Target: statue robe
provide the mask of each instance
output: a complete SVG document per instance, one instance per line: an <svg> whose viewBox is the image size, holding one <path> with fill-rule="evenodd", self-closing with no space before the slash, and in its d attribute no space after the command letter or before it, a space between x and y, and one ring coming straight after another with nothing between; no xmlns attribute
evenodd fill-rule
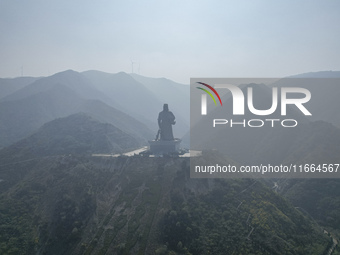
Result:
<svg viewBox="0 0 340 255"><path fill-rule="evenodd" d="M170 140L174 140L174 138L172 129L172 125L176 124L175 123L175 118L174 114L170 111L164 111L163 109L163 111L159 113L158 120L159 127L161 131L160 132L160 140L164 140L168 141Z"/></svg>

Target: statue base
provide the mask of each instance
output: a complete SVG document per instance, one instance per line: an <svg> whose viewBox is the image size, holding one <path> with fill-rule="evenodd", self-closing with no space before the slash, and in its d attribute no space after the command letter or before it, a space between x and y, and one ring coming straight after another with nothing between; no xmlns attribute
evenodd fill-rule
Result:
<svg viewBox="0 0 340 255"><path fill-rule="evenodd" d="M150 152L153 154L157 155L170 153L174 153L179 151L179 147L180 145L181 139L175 138L176 139L169 141L157 140L148 141L150 146Z"/></svg>

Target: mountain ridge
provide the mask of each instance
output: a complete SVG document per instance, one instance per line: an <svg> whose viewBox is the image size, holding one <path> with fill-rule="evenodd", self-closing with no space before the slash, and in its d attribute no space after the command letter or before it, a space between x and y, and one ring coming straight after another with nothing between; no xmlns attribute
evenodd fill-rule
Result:
<svg viewBox="0 0 340 255"><path fill-rule="evenodd" d="M102 123L96 120L86 113L80 112L64 117L55 119L42 125L34 134L2 150L2 152L9 150L8 154L20 153L28 154L35 157L40 156L62 155L75 154L85 154L89 155L95 153L114 154L123 152L140 147L143 144L138 140L112 125L108 123Z"/></svg>
<svg viewBox="0 0 340 255"><path fill-rule="evenodd" d="M76 92L64 85L60 84L56 84L49 89L32 95L19 100L0 102L0 121L4 124L0 126L2 139L0 139L2 147L6 146L23 138L33 132L45 123L59 117L64 117L74 113L83 111L88 113L103 122L111 123L120 128L125 130L142 139L146 139L152 136L152 132L143 124L122 112L113 108L100 101L87 100L79 97ZM6 110L11 108L11 111ZM26 125L21 125L22 122Z"/></svg>

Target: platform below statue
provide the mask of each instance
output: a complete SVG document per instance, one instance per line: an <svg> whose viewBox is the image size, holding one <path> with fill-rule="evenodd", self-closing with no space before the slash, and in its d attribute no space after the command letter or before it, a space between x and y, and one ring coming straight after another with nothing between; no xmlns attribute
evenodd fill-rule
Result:
<svg viewBox="0 0 340 255"><path fill-rule="evenodd" d="M162 154L178 152L181 140L176 138L177 139L175 139L171 141L156 140L148 141L150 146L150 152L153 154Z"/></svg>

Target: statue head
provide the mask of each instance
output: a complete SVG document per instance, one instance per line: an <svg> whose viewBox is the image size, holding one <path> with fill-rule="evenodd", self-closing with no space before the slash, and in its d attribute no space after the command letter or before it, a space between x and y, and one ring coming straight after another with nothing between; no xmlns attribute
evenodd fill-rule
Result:
<svg viewBox="0 0 340 255"><path fill-rule="evenodd" d="M163 107L163 111L169 111L168 104L164 104Z"/></svg>

